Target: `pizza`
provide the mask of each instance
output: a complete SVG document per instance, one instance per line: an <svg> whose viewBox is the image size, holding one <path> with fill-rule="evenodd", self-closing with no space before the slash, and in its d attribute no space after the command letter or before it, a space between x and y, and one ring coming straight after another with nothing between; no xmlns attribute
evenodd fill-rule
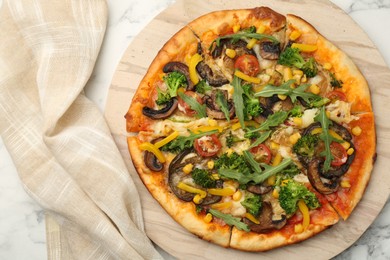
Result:
<svg viewBox="0 0 390 260"><path fill-rule="evenodd" d="M267 7L258 7L252 9L226 10L209 13L192 21L170 38L158 53L138 87L125 116L128 135L128 148L134 165L141 179L151 194L174 220L196 236L219 245L246 251L264 251L305 240L349 217L361 198L369 181L376 154L375 126L368 83L348 56L323 36L308 22L293 14L283 15Z"/></svg>

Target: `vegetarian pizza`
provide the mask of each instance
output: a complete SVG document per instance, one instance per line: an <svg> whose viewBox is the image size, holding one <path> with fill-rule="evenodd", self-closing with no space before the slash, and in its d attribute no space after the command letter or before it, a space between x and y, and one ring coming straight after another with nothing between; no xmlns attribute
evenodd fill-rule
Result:
<svg viewBox="0 0 390 260"><path fill-rule="evenodd" d="M247 251L263 251L304 240L349 217L362 196L369 180L375 157L375 132L374 119L367 82L349 57L324 37L311 25L300 17L290 14L282 15L265 6L252 9L219 11L207 14L191 22L170 38L155 57L134 96L126 116L127 131L134 134L128 136L128 146L134 166L143 182L152 195L171 216L186 229L201 238L219 245Z"/></svg>

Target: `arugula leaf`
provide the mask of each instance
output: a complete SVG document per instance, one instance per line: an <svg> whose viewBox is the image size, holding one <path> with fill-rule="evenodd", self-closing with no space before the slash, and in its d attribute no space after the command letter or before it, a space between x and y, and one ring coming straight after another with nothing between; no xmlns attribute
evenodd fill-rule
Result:
<svg viewBox="0 0 390 260"><path fill-rule="evenodd" d="M249 228L245 223L241 222L241 219L233 216L229 214L225 214L217 210L213 209L209 209L208 212L212 214L214 216L221 219L227 224L230 226L232 226L232 225L241 230L248 232L251 230Z"/></svg>
<svg viewBox="0 0 390 260"><path fill-rule="evenodd" d="M303 84L295 88L291 88L291 85L296 81L293 79L291 79L279 86L268 85L261 91L254 94L257 97L270 97L276 94L279 95L285 95L290 97L292 102L295 103L298 97L302 98L309 106L314 107L318 107L323 105L329 102L329 99L320 97L321 96L305 91L308 88L309 84Z"/></svg>
<svg viewBox="0 0 390 260"><path fill-rule="evenodd" d="M283 160L279 165L275 166L270 166L265 164L261 164L261 166L266 169L264 169L261 174L244 174L241 172L237 170L225 169L220 169L218 170L218 174L222 177L235 180L241 184L246 184L250 182L254 182L255 184L259 184L267 179L271 176L283 170L287 167L292 163L292 159L290 158L286 158L288 159L283 159Z"/></svg>
<svg viewBox="0 0 390 260"><path fill-rule="evenodd" d="M201 80L200 82L199 80L199 83L195 85L195 91L201 94L205 94L208 91L212 90L212 87L210 85L209 86L205 80Z"/></svg>
<svg viewBox="0 0 390 260"><path fill-rule="evenodd" d="M264 132L260 134L260 135L255 142L254 142L249 146L249 150L250 149L257 146L262 143L269 138L269 137L272 132L271 130Z"/></svg>
<svg viewBox="0 0 390 260"><path fill-rule="evenodd" d="M262 171L260 167L258 161L257 163L253 156L249 151L245 150L243 153L245 159L252 167L255 172L255 173L260 174Z"/></svg>
<svg viewBox="0 0 390 260"><path fill-rule="evenodd" d="M265 131L270 129L270 127L274 127L279 125L284 122L287 118L289 114L288 112L284 111L278 111L268 117L265 122L264 122L257 128L251 130L246 133L251 133L259 131Z"/></svg>
<svg viewBox="0 0 390 260"><path fill-rule="evenodd" d="M206 105L204 103L203 105L201 104L194 98L186 95L181 92L178 92L178 94L183 100L186 103L191 107L191 109L196 111L199 118L207 117L206 109Z"/></svg>
<svg viewBox="0 0 390 260"><path fill-rule="evenodd" d="M192 133L188 136L179 136L175 139L165 145L161 147L161 150L175 153L180 152L187 148L192 148L193 146L194 140L199 138L203 136L210 135L218 132L218 130L211 130L213 131L202 132L197 134L193 133Z"/></svg>
<svg viewBox="0 0 390 260"><path fill-rule="evenodd" d="M228 105L227 101L224 95L223 95L222 91L217 91L216 96L216 103L220 108L221 110L224 114L228 122L230 122L230 117Z"/></svg>
<svg viewBox="0 0 390 260"><path fill-rule="evenodd" d="M214 40L211 44L209 49L211 49L215 43L218 48L220 45L220 41L223 39L232 39L233 42L237 42L239 40L243 38L247 38L260 40L265 39L271 40L272 42L277 43L279 42L276 38L270 35L257 33L249 32L238 32L238 33L221 36Z"/></svg>
<svg viewBox="0 0 390 260"><path fill-rule="evenodd" d="M233 96L233 100L235 108L235 112L239 120L240 124L242 128L246 128L245 127L244 119L245 121L244 113L244 109L243 92L244 94L241 84L241 79L236 76L234 76L232 83L234 90Z"/></svg>
<svg viewBox="0 0 390 260"><path fill-rule="evenodd" d="M322 129L321 135L320 133L319 135L320 139L324 142L325 146L325 150L320 155L325 156L324 169L326 171L330 170L331 161L333 160L333 156L331 152L330 145L332 141L334 141L338 142L339 140L330 135L329 130L329 126L332 125L332 121L327 117L326 113L325 106L322 106L320 111L318 115L314 118L316 122L320 122Z"/></svg>

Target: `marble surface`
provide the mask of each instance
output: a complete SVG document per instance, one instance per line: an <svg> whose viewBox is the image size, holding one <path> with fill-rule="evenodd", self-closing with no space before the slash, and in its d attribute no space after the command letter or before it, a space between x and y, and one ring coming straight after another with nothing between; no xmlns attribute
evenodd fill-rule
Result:
<svg viewBox="0 0 390 260"><path fill-rule="evenodd" d="M0 260L11 259L47 259L46 246L44 213L40 206L26 194L20 181L17 172L7 151L0 138ZM173 0L149 0L145 1L133 0L125 0L119 1L107 0L109 11L109 18L106 36L93 74L86 88L86 95L94 101L100 109L104 109L106 98L112 77L118 63L127 47L135 36L161 11L175 1ZM376 45L390 67L390 34L388 33L390 25L390 0L331 0L350 15L363 29ZM349 248L334 258L336 259L390 259L390 202L389 200L378 217L366 232ZM165 258L172 259L168 255L162 252Z"/></svg>

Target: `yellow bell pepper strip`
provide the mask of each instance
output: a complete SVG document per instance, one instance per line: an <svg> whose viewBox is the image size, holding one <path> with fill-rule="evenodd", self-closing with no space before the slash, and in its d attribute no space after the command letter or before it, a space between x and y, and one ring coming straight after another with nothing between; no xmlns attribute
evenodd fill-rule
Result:
<svg viewBox="0 0 390 260"><path fill-rule="evenodd" d="M170 134L170 135L163 139L155 143L154 146L159 149L161 147L178 137L179 133L176 131L175 131Z"/></svg>
<svg viewBox="0 0 390 260"><path fill-rule="evenodd" d="M209 190L208 188L208 193L212 195L225 196L232 196L235 192L236 191L230 188L210 188Z"/></svg>
<svg viewBox="0 0 390 260"><path fill-rule="evenodd" d="M258 219L257 220L255 216L249 213L245 213L245 217L251 221L256 224L260 224L259 220Z"/></svg>
<svg viewBox="0 0 390 260"><path fill-rule="evenodd" d="M318 49L317 45L305 44L297 43L293 43L291 46L291 48L298 48L300 51L305 52L313 52L317 50Z"/></svg>
<svg viewBox="0 0 390 260"><path fill-rule="evenodd" d="M303 223L302 221L303 230L306 230L310 223L310 217L309 210L307 206L303 200L299 200L298 203L298 207L301 212L303 216Z"/></svg>
<svg viewBox="0 0 390 260"><path fill-rule="evenodd" d="M178 188L188 192L190 193L199 194L200 196L200 198L205 198L207 196L207 192L203 190L193 187L182 182L179 182L177 185Z"/></svg>
<svg viewBox="0 0 390 260"><path fill-rule="evenodd" d="M164 163L166 161L165 157L161 151L154 145L149 142L143 142L145 143L141 143L139 147L141 150L145 150L153 153L161 163Z"/></svg>
<svg viewBox="0 0 390 260"><path fill-rule="evenodd" d="M203 60L202 56L200 54L196 53L191 57L189 65L189 70L190 78L194 85L198 84L199 80L198 75L197 77L196 67L199 62Z"/></svg>
<svg viewBox="0 0 390 260"><path fill-rule="evenodd" d="M223 202L212 204L209 206L214 209L221 210L231 208L233 204L231 203L233 202L229 201L227 202Z"/></svg>
<svg viewBox="0 0 390 260"><path fill-rule="evenodd" d="M259 78L249 76L238 70L236 70L234 74L236 76L241 79L251 83L259 84L261 81L261 79Z"/></svg>

